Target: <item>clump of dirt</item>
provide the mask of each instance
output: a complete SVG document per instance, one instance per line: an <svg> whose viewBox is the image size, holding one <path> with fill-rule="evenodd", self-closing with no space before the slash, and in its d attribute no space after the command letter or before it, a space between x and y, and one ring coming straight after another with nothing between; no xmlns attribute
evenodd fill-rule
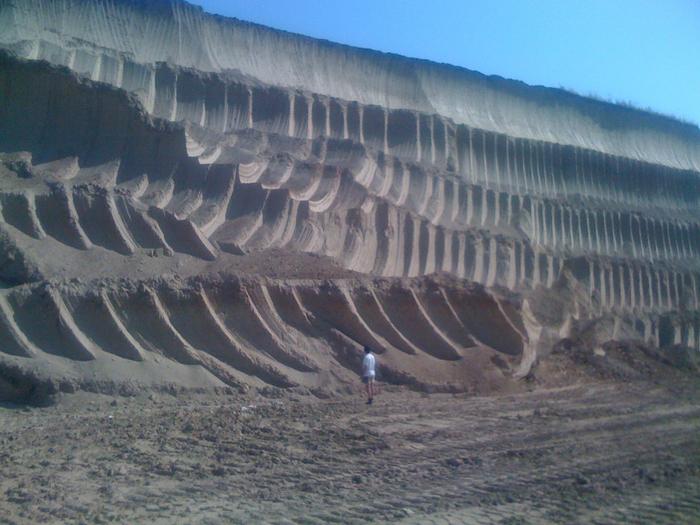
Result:
<svg viewBox="0 0 700 525"><path fill-rule="evenodd" d="M33 371L15 366L0 365L0 402L44 406L52 403L55 395L59 390L59 386L53 381L41 377Z"/></svg>
<svg viewBox="0 0 700 525"><path fill-rule="evenodd" d="M609 341L597 346L592 346L570 339L564 339L555 346L550 356L546 358L534 369L529 378L538 382L550 384L561 380L568 381L574 378L580 379L613 380L626 382L639 381L646 381L671 385L678 381L696 381L700 370L700 357L689 348L678 345L659 349L635 340Z"/></svg>

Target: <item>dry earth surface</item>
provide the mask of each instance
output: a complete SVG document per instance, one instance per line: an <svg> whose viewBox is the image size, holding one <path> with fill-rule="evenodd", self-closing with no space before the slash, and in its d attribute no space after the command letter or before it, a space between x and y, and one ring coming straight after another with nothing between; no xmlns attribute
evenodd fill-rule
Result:
<svg viewBox="0 0 700 525"><path fill-rule="evenodd" d="M479 398L460 394L424 394L387 386L373 407L364 405L361 394L323 399L271 390L255 394L155 394L139 397L113 397L82 393L64 395L51 407L3 406L0 418L0 523L68 522L73 523L361 523L365 522L442 523L697 523L700 518L700 393L697 376L630 359L626 362L658 378L623 378L610 357L572 358L556 353L529 378L528 392Z"/></svg>

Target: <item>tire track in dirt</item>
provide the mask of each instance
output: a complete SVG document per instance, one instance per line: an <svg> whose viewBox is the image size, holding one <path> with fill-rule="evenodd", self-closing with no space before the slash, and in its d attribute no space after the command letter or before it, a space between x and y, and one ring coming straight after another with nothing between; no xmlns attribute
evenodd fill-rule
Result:
<svg viewBox="0 0 700 525"><path fill-rule="evenodd" d="M155 401L119 399L114 407L109 400L19 412L0 411L0 469L8 475L0 482L0 507L11 524L59 519L64 521L183 522L365 523L369 521L415 523L690 523L698 519L700 459L700 411L695 393L674 393L647 385L591 384L585 386L498 397L470 398L460 395L423 395L399 390L385 392L373 407L365 407L357 397L315 401L308 398L250 399L204 395L187 399L163 397Z"/></svg>

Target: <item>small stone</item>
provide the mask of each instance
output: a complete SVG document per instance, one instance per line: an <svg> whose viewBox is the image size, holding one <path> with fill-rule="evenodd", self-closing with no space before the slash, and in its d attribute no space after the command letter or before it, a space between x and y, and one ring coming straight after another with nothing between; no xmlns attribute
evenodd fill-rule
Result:
<svg viewBox="0 0 700 525"><path fill-rule="evenodd" d="M398 519L407 517L407 515L400 509L399 509L395 511L394 510L393 517L394 518Z"/></svg>

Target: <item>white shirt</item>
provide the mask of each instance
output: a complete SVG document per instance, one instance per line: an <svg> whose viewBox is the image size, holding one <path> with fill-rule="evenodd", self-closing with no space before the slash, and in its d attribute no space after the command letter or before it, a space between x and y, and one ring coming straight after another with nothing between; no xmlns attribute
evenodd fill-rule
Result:
<svg viewBox="0 0 700 525"><path fill-rule="evenodd" d="M367 353L363 359L362 366L363 374L362 372L363 377L375 377L375 356L371 353Z"/></svg>

